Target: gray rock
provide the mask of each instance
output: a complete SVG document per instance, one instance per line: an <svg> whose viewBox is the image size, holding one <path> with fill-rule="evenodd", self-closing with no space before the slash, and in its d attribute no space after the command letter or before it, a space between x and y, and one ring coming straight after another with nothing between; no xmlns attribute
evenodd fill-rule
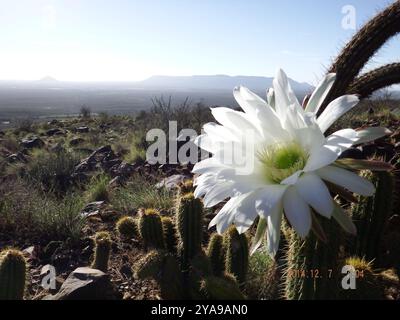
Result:
<svg viewBox="0 0 400 320"><path fill-rule="evenodd" d="M76 132L81 133L87 133L89 132L89 128L86 126L80 126L82 127L77 127L76 130Z"/></svg>
<svg viewBox="0 0 400 320"><path fill-rule="evenodd" d="M84 139L82 138L77 137L79 138L73 138L69 143L70 146L76 146L84 142Z"/></svg>
<svg viewBox="0 0 400 320"><path fill-rule="evenodd" d="M33 137L21 140L21 146L28 149L36 148L40 148L43 147L45 143L39 138L35 136Z"/></svg>
<svg viewBox="0 0 400 320"><path fill-rule="evenodd" d="M86 205L86 206L81 213L81 216L87 218L99 215L99 214L105 203L104 201L96 201L98 202L93 202Z"/></svg>
<svg viewBox="0 0 400 320"><path fill-rule="evenodd" d="M50 129L46 131L46 134L49 136L60 135L64 133L59 129L57 128L52 128L54 129Z"/></svg>
<svg viewBox="0 0 400 320"><path fill-rule="evenodd" d="M170 191L171 190L178 188L180 184L189 178L188 176L184 175L174 175L164 179L156 185L156 188L163 188L163 187Z"/></svg>
<svg viewBox="0 0 400 320"><path fill-rule="evenodd" d="M81 267L73 271L64 282L57 294L46 296L43 300L96 300L115 299L115 293L108 276L102 271L85 267Z"/></svg>

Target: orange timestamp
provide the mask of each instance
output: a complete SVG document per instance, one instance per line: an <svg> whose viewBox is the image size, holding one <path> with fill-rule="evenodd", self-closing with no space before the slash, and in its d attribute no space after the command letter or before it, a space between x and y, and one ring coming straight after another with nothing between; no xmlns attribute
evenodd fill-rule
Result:
<svg viewBox="0 0 400 320"><path fill-rule="evenodd" d="M310 270L302 269L291 269L287 270L287 277L290 278L314 279L331 279L335 278L335 274L334 269L308 269ZM364 278L364 271L362 270L355 270L355 274L356 278Z"/></svg>

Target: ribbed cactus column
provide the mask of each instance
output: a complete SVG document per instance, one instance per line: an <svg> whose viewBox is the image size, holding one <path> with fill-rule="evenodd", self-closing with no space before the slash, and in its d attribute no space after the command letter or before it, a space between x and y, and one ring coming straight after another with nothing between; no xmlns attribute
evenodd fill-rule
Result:
<svg viewBox="0 0 400 320"><path fill-rule="evenodd" d="M224 242L226 249L226 253L225 268L227 272L233 274L236 278L239 284L244 284L248 270L249 260L249 253L248 242L247 238L245 234L240 235L234 226L231 226L226 232L224 236Z"/></svg>
<svg viewBox="0 0 400 320"><path fill-rule="evenodd" d="M382 242L382 236L384 229L386 223L390 217L393 211L393 205L394 187L395 181L393 173L389 172L376 172L366 171L361 172L361 176L371 181L376 186L376 191L374 197L359 197L359 202L352 206L352 217L357 227L358 233L351 250L354 255L365 258L366 260L370 261L375 259L375 263L379 263L380 257L380 246Z"/></svg>
<svg viewBox="0 0 400 320"><path fill-rule="evenodd" d="M174 224L171 218L169 217L163 217L162 220L163 233L165 245L167 250L171 253L176 253L177 239L176 229Z"/></svg>
<svg viewBox="0 0 400 320"><path fill-rule="evenodd" d="M225 249L223 243L223 237L217 233L213 234L209 242L208 248L207 250L207 254L210 260L214 276L220 276L224 273L225 269Z"/></svg>
<svg viewBox="0 0 400 320"><path fill-rule="evenodd" d="M203 207L202 202L194 197L193 193L188 193L178 198L176 220L177 218L177 226L179 238L179 251L182 261L182 265L184 269L188 267L189 261L201 252L203 235Z"/></svg>
<svg viewBox="0 0 400 320"><path fill-rule="evenodd" d="M340 257L340 247L343 243L344 235L339 225L334 221L330 221L323 218L320 222L327 236L327 242L325 243L317 239L314 234L310 234L304 241L300 238L293 229L288 232L288 247L286 261L286 269L284 270L285 280L285 287L284 294L286 299L293 300L312 300L327 299L332 300L337 298L339 293Z"/></svg>
<svg viewBox="0 0 400 320"><path fill-rule="evenodd" d="M22 300L24 294L26 279L26 262L21 252L17 250L7 249L0 253L0 300Z"/></svg>
<svg viewBox="0 0 400 320"><path fill-rule="evenodd" d="M165 249L165 246L163 234L163 229L160 214L156 210L152 209L147 209L142 215L139 220L139 226L140 234L143 240L145 248Z"/></svg>
<svg viewBox="0 0 400 320"><path fill-rule="evenodd" d="M100 270L106 273L108 269L109 260L111 248L112 243L110 234L107 232L97 232L94 239L95 245L94 259L92 264L92 268Z"/></svg>

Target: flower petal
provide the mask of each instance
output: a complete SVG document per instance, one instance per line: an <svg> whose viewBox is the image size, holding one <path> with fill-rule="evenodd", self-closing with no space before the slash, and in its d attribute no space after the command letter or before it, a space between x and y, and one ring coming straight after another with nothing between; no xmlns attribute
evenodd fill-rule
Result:
<svg viewBox="0 0 400 320"><path fill-rule="evenodd" d="M288 188L288 186L278 185L271 185L259 190L257 193L257 197L256 206L257 211L260 216L266 218L272 213L274 208L281 202L284 194Z"/></svg>
<svg viewBox="0 0 400 320"><path fill-rule="evenodd" d="M251 194L250 193L246 194L231 198L222 208L218 213L212 220L209 225L209 228L212 228L214 226L218 227L217 228L217 233L221 234L232 224L235 218L236 210L237 207L243 199L244 199Z"/></svg>
<svg viewBox="0 0 400 320"><path fill-rule="evenodd" d="M336 74L332 73L328 73L325 77L317 87L311 96L306 108L306 112L318 113L320 107L329 93L336 79Z"/></svg>
<svg viewBox="0 0 400 320"><path fill-rule="evenodd" d="M338 98L331 102L323 112L317 120L322 132L324 133L330 128L333 123L350 110L358 104L359 98L355 95L346 95Z"/></svg>
<svg viewBox="0 0 400 320"><path fill-rule="evenodd" d="M255 135L259 134L258 130L248 118L245 113L236 111L228 108L222 107L212 108L211 111L213 116L219 123L225 127L230 129L235 132L242 133L248 131Z"/></svg>
<svg viewBox="0 0 400 320"><path fill-rule="evenodd" d="M317 173L322 179L330 182L345 188L352 192L365 196L371 196L375 193L375 188L373 184L369 181L363 178L352 172L348 171L344 169L333 166L328 166L318 170Z"/></svg>
<svg viewBox="0 0 400 320"><path fill-rule="evenodd" d="M246 114L250 116L253 121L253 125L258 126L266 138L270 138L278 135L280 136L284 134L283 128L281 127L278 115L276 113L268 103L245 87L240 86L234 89L234 96L236 100Z"/></svg>
<svg viewBox="0 0 400 320"><path fill-rule="evenodd" d="M312 207L320 214L328 218L331 218L334 207L333 204L333 200L327 187L324 183L319 176L313 173L307 173L300 177L296 185L297 190L301 197Z"/></svg>
<svg viewBox="0 0 400 320"><path fill-rule="evenodd" d="M283 214L282 204L280 203L275 206L273 210L267 219L267 223L268 227L267 232L267 248L270 255L273 259L275 257L279 248L280 239L281 231L281 225Z"/></svg>
<svg viewBox="0 0 400 320"><path fill-rule="evenodd" d="M283 205L286 217L287 217L291 225L296 231L303 239L307 236L311 228L312 223L310 209L307 203L300 196L297 191L296 187L292 186L286 192L283 198Z"/></svg>
<svg viewBox="0 0 400 320"><path fill-rule="evenodd" d="M273 85L275 96L275 109L281 121L285 120L286 116L287 108L290 105L295 105L299 110L303 111L289 83L287 76L282 69L279 69L277 75L273 81Z"/></svg>
<svg viewBox="0 0 400 320"><path fill-rule="evenodd" d="M267 102L274 110L275 108L275 95L274 90L275 89L271 88L267 90Z"/></svg>
<svg viewBox="0 0 400 320"><path fill-rule="evenodd" d="M357 132L357 138L358 138L355 144L362 144L370 142L379 139L388 135L392 134L392 133L389 129L382 127L371 127L358 131Z"/></svg>
<svg viewBox="0 0 400 320"><path fill-rule="evenodd" d="M357 234L357 229L350 216L336 203L335 204L335 208L332 216L343 229L350 234L355 235Z"/></svg>
<svg viewBox="0 0 400 320"><path fill-rule="evenodd" d="M305 173L306 172L314 171L331 164L338 159L341 154L346 150L350 148L357 139L357 135L355 130L349 129L345 129L337 132L328 137L325 144L319 148L313 149L311 154L304 169Z"/></svg>
<svg viewBox="0 0 400 320"><path fill-rule="evenodd" d="M215 185L210 189L207 191L205 196L203 200L205 208L209 208L213 207L227 198L231 196L233 192L232 187L234 183L232 182L223 182Z"/></svg>
<svg viewBox="0 0 400 320"><path fill-rule="evenodd" d="M267 230L267 220L263 218L260 217L255 235L252 241L252 244L250 250L250 255L253 255L262 244L264 238Z"/></svg>

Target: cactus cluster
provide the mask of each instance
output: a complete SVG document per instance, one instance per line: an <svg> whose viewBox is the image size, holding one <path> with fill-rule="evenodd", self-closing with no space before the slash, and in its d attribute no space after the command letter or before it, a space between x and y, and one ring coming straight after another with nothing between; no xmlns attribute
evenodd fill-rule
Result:
<svg viewBox="0 0 400 320"><path fill-rule="evenodd" d="M94 257L92 264L92 268L100 270L106 273L108 269L109 260L110 256L112 242L111 237L109 233L104 231L102 232L98 232L95 234L94 241L95 244Z"/></svg>
<svg viewBox="0 0 400 320"><path fill-rule="evenodd" d="M24 294L26 283L26 273L27 267L25 259L20 251L12 249L5 249L0 254L0 300L22 300Z"/></svg>
<svg viewBox="0 0 400 320"><path fill-rule="evenodd" d="M194 197L192 192L183 193L184 188L180 189L176 205L175 219L158 215L161 225L157 224L158 234L162 235L164 246L154 247L144 258L139 261L135 267L136 276L141 279L152 278L158 282L163 299L239 299L245 298L239 288L237 279L243 280L247 271L248 257L247 240L244 235L235 234L232 229L224 236L215 234L211 236L206 253L203 249L203 226L204 212L202 202ZM234 275L227 272L226 265L230 266ZM141 230L143 242L146 236ZM156 213L152 210L152 215Z"/></svg>

